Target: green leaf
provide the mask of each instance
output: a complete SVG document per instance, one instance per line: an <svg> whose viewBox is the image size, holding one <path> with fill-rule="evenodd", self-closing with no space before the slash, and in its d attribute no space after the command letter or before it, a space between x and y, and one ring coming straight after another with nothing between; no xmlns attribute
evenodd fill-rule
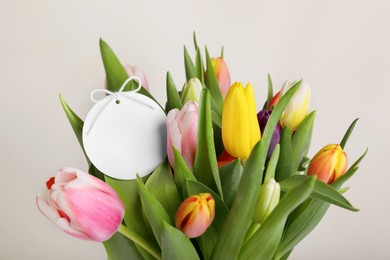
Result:
<svg viewBox="0 0 390 260"><path fill-rule="evenodd" d="M185 46L184 47L184 57L185 67L186 77L186 81L188 81L192 78L196 77L196 69L194 64L190 56L189 55L187 50Z"/></svg>
<svg viewBox="0 0 390 260"><path fill-rule="evenodd" d="M193 35L193 39L195 50L199 49L197 41L196 33L194 30Z"/></svg>
<svg viewBox="0 0 390 260"><path fill-rule="evenodd" d="M230 208L232 204L237 191L242 174L243 170L243 168L239 159L238 159L220 168L219 170L224 197L224 201L229 208Z"/></svg>
<svg viewBox="0 0 390 260"><path fill-rule="evenodd" d="M82 136L83 124L84 124L83 120L78 117L78 115L74 113L72 109L68 106L64 99L62 95L59 95L60 101L64 111L67 117L76 136L79 142L79 143L83 149L84 153L85 153L83 146Z"/></svg>
<svg viewBox="0 0 390 260"><path fill-rule="evenodd" d="M107 43L100 38L100 47L102 59L103 61L107 79L107 86L110 91L117 92L125 81L129 78L123 67L123 66L115 54ZM127 90L131 90L137 88L137 83L133 81L127 85Z"/></svg>
<svg viewBox="0 0 390 260"><path fill-rule="evenodd" d="M222 114L223 100L222 94L219 85L210 57L210 56L208 51L206 47L206 85L207 87L210 91L212 99L212 107L215 112L221 117Z"/></svg>
<svg viewBox="0 0 390 260"><path fill-rule="evenodd" d="M353 211L358 211L358 209L354 208L338 191L331 186L317 179L315 183L314 189L311 195L311 198L316 199L331 203L340 207ZM282 191L287 192L293 189L302 183L310 177L305 175L298 175L287 179L279 183Z"/></svg>
<svg viewBox="0 0 390 260"><path fill-rule="evenodd" d="M313 126L316 113L315 114L315 110L308 115L306 117L299 126L295 132L292 138L292 154L291 167L293 176L297 171L301 161L306 154L309 148L311 139Z"/></svg>
<svg viewBox="0 0 390 260"><path fill-rule="evenodd" d="M286 126L285 126L282 131L280 142L280 158L283 158L283 160L278 160L275 177L276 181L279 182L283 180L292 176L291 166L292 154L292 146L291 142L292 134L291 130Z"/></svg>
<svg viewBox="0 0 390 260"><path fill-rule="evenodd" d="M196 179L191 171L188 167L184 159L178 150L174 147L173 146L174 158L174 170L175 168L174 175L174 180L176 184L177 189L182 198L183 199L184 199L188 196L188 192L186 191L186 187L185 187L187 178L188 179L192 180L196 180Z"/></svg>
<svg viewBox="0 0 390 260"><path fill-rule="evenodd" d="M193 260L200 259L194 247L189 238L184 235L181 231L175 228L164 222L161 235L162 247L162 259L171 260Z"/></svg>
<svg viewBox="0 0 390 260"><path fill-rule="evenodd" d="M202 58L201 53L199 48L197 48L196 51L196 60L195 58L196 64L196 71L197 77L203 85L204 83L204 67Z"/></svg>
<svg viewBox="0 0 390 260"><path fill-rule="evenodd" d="M176 86L170 73L171 72L167 72L166 77L166 86L167 98L166 113L167 113L172 109L176 108L180 110L182 108L182 104L180 96L177 90Z"/></svg>
<svg viewBox="0 0 390 260"><path fill-rule="evenodd" d="M203 89L201 93L199 105L198 118L198 133L196 154L195 158L194 167L194 175L196 179L203 183L215 191L223 197L222 189L219 174L214 142L212 123L210 101L210 93L207 89Z"/></svg>
<svg viewBox="0 0 390 260"><path fill-rule="evenodd" d="M141 179L137 177L138 192L141 199L142 205L144 209L145 215L152 229L154 235L160 247L162 246L161 235L164 221L171 225L174 225L173 221L167 212L157 199L152 195L150 191L146 188Z"/></svg>
<svg viewBox="0 0 390 260"><path fill-rule="evenodd" d="M171 217L174 220L177 210L181 204L181 200L175 184L169 164L166 160L151 174L147 181L145 185L150 192L161 204Z"/></svg>
<svg viewBox="0 0 390 260"><path fill-rule="evenodd" d="M273 86L271 78L269 72L268 75L268 100L267 98L268 103L270 102L273 97Z"/></svg>
<svg viewBox="0 0 390 260"><path fill-rule="evenodd" d="M221 233L213 251L212 259L234 259L238 257L239 251L244 240L247 231L251 222L256 202L259 195L263 174L263 169L265 164L267 152L269 147L274 130L282 113L292 96L300 85L302 82L298 82L281 98L270 117L268 121L261 141L254 147L248 160L247 160L237 193L241 195L235 197L234 201Z"/></svg>
<svg viewBox="0 0 390 260"><path fill-rule="evenodd" d="M309 199L306 203L300 206L295 213L291 217L286 225L284 234L276 255L276 260L289 252L312 231L318 224L322 219L330 205L330 203L324 202L320 200L315 200ZM339 189L343 183L351 177L357 170L357 167L349 170L342 176L331 185L334 189Z"/></svg>
<svg viewBox="0 0 390 260"><path fill-rule="evenodd" d="M121 234L117 232L111 238L104 242L103 243L104 246L109 260L118 260L137 259L142 260L143 258L141 254L138 251L134 243L130 240Z"/></svg>
<svg viewBox="0 0 390 260"><path fill-rule="evenodd" d="M351 124L347 130L341 142L340 143L341 148L344 149L345 146L349 138L353 131L356 124L359 119L360 118L356 118Z"/></svg>
<svg viewBox="0 0 390 260"><path fill-rule="evenodd" d="M212 119L214 124L220 129L222 128L222 120L220 116L221 115L219 115L214 111L212 109Z"/></svg>
<svg viewBox="0 0 390 260"><path fill-rule="evenodd" d="M260 259L262 260L273 259L276 250L283 233L283 229L289 214L298 206L308 198L313 190L315 182L315 177L310 177L287 193L282 199L263 224L243 247L239 255L239 259Z"/></svg>

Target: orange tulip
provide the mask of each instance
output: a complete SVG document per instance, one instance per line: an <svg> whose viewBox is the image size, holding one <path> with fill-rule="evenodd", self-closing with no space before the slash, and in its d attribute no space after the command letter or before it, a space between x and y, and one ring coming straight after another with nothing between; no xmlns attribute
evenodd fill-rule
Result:
<svg viewBox="0 0 390 260"><path fill-rule="evenodd" d="M211 194L207 193L201 193L201 194L188 197L180 206L176 214L176 227L182 231L185 235L191 238L197 237L201 235L205 232L212 222L214 218L215 212L215 202Z"/></svg>
<svg viewBox="0 0 390 260"><path fill-rule="evenodd" d="M313 176L317 176L318 179L326 183L331 184L345 173L347 169L347 165L348 161L346 153L343 150L340 145L336 144L329 144L322 148L312 159L307 172L307 175Z"/></svg>

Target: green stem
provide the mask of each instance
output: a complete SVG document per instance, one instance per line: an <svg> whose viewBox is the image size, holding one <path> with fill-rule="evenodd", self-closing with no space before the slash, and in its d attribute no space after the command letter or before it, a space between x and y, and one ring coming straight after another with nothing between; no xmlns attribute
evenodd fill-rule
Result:
<svg viewBox="0 0 390 260"><path fill-rule="evenodd" d="M125 236L144 249L154 257L159 260L161 259L161 256L159 250L157 249L144 239L134 232L123 225L120 225L118 232Z"/></svg>

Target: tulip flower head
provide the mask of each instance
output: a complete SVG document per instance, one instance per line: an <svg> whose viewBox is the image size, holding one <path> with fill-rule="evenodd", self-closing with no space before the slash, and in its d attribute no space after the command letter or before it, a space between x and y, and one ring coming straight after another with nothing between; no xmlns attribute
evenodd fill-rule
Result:
<svg viewBox="0 0 390 260"><path fill-rule="evenodd" d="M273 179L269 179L261 186L260 193L259 198L258 198L255 210L253 217L253 221L260 224L263 224L266 219L271 213L278 204L280 199L280 185Z"/></svg>
<svg viewBox="0 0 390 260"><path fill-rule="evenodd" d="M331 184L345 173L347 169L348 159L346 154L343 150L339 144L329 144L322 148L313 158L310 163L307 171L307 175L313 176L317 176L318 179L326 183Z"/></svg>
<svg viewBox="0 0 390 260"><path fill-rule="evenodd" d="M215 212L215 202L211 194L207 193L201 193L201 194L188 197L180 206L176 214L176 227L181 230L184 234L190 238L194 238L199 236L203 234L211 224L214 218Z"/></svg>
<svg viewBox="0 0 390 260"><path fill-rule="evenodd" d="M275 106L276 108L277 103L279 102L280 96L280 91L276 93L273 97L268 104L267 109L270 110L272 110Z"/></svg>
<svg viewBox="0 0 390 260"><path fill-rule="evenodd" d="M185 85L183 89L182 96L182 103L184 104L188 102L188 101L192 101L199 102L201 92L203 87L202 84L199 79L195 77L196 78L191 78Z"/></svg>
<svg viewBox="0 0 390 260"><path fill-rule="evenodd" d="M282 128L280 125L281 124L277 124L273 133L272 137L268 151L267 155L267 159L271 159L270 158L275 147L280 141L280 137ZM257 114L258 121L262 135L264 134L264 131L269 118L271 114L271 111L264 109Z"/></svg>
<svg viewBox="0 0 390 260"><path fill-rule="evenodd" d="M109 185L89 174L73 168L68 167L60 170L56 176L51 178L47 181L46 186L36 198L37 205L41 212L50 220L67 233L75 237L86 240L91 240L101 242L110 238L118 229L122 221L124 214L124 206L116 193Z"/></svg>
<svg viewBox="0 0 390 260"><path fill-rule="evenodd" d="M181 110L175 109L170 110L167 116L166 126L167 128L167 152L169 161L172 168L174 167L174 159L173 146L180 152L187 164L190 169L192 170L196 154L197 140L198 112L198 105L195 101L190 101L185 104Z"/></svg>
<svg viewBox="0 0 390 260"><path fill-rule="evenodd" d="M283 113L280 119L280 122L283 127L287 126L293 131L295 131L303 120L304 120L307 115L309 111L310 101L310 86L306 81L302 81L300 86L294 94L290 100ZM291 83L287 80L283 85L280 94L282 96L293 86L298 82L296 81Z"/></svg>
<svg viewBox="0 0 390 260"><path fill-rule="evenodd" d="M147 90L149 91L150 90L146 75L145 74L143 70L137 66L125 65L122 67L124 68L126 72L129 77L136 76L141 79L142 86Z"/></svg>
<svg viewBox="0 0 390 260"><path fill-rule="evenodd" d="M217 80L219 84L220 88L223 97L224 99L231 85L230 76L229 71L226 64L223 59L224 58L219 57L217 58L212 58L211 60L213 67L214 70L216 74Z"/></svg>
<svg viewBox="0 0 390 260"><path fill-rule="evenodd" d="M255 144L260 140L261 136L260 130L257 118L255 99L253 90L250 83L248 83L245 89L241 83L234 83L231 87L224 102L222 117L222 135L223 143L227 152L234 157L244 159L244 160L248 158Z"/></svg>

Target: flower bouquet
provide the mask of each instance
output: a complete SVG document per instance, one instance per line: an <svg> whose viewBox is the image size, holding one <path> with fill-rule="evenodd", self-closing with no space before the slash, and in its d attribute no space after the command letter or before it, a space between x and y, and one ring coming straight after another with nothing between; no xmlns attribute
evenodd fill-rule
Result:
<svg viewBox="0 0 390 260"><path fill-rule="evenodd" d="M37 205L44 215L69 234L82 239L103 242L109 259L287 259L296 245L316 227L331 204L353 211L357 211L343 195L348 189L341 187L356 171L367 151L350 166L344 148L357 120L353 121L341 141L326 145L313 157L308 156L315 114L309 111L310 85L302 80L286 82L274 96L271 79L268 75L268 97L261 111L257 112L253 89L249 82L245 87L239 82L231 84L229 73L223 57L211 58L206 47L204 58L194 35L195 57L194 61L184 47L185 72L187 81L179 93L170 72L166 78L167 101L164 107L157 103L147 89L146 78L141 71L123 67L110 47L102 39L99 44L107 78L107 88L99 91L108 94L100 100L90 97L97 103L83 122L60 96L61 103L90 166L88 173L69 167L64 168L46 182L46 186L37 197Z"/></svg>

